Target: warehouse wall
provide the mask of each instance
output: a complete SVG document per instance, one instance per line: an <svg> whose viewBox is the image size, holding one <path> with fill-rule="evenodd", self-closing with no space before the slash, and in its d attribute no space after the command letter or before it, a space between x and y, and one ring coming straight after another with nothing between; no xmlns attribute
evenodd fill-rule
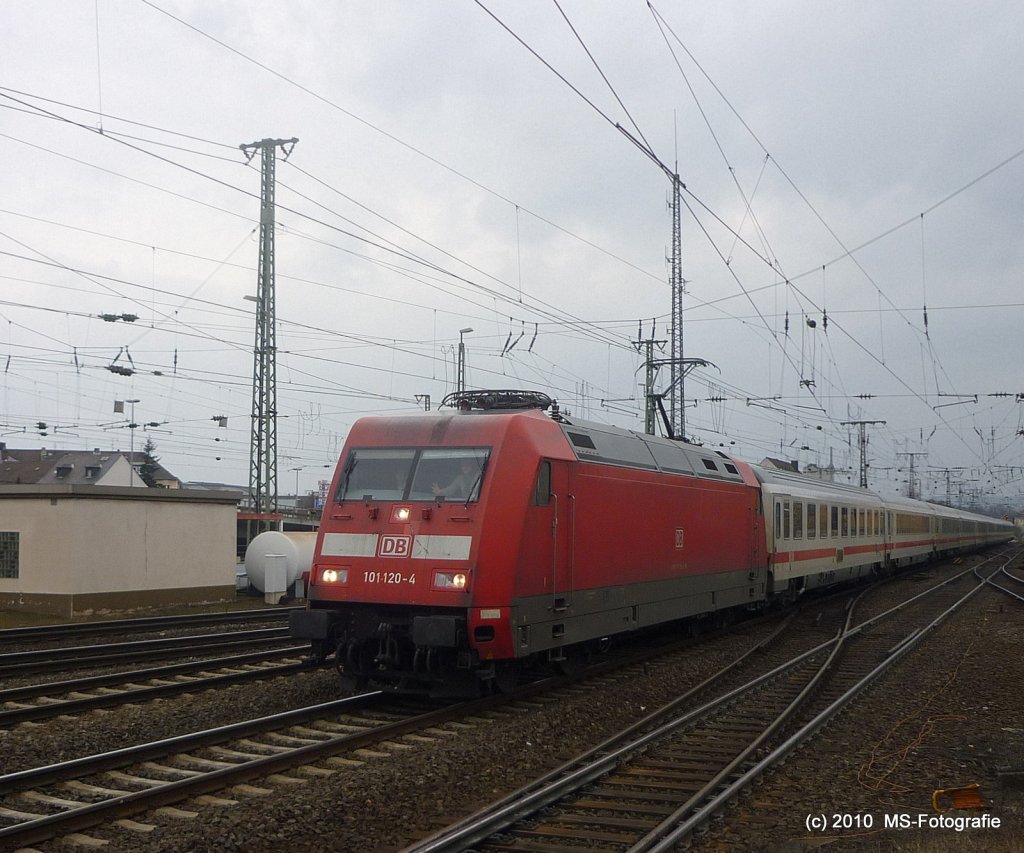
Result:
<svg viewBox="0 0 1024 853"><path fill-rule="evenodd" d="M11 573L11 536L6 536L6 551L0 543L0 609L26 610L70 617L85 610L124 609L164 604L225 600L235 597L235 537L238 494L94 486L63 485L59 486L0 486L0 535L17 533L17 578L2 576Z"/></svg>

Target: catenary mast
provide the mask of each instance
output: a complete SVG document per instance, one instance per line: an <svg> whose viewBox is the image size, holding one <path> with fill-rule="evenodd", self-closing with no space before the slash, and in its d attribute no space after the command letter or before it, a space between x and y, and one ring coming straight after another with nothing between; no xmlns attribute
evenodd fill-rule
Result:
<svg viewBox="0 0 1024 853"><path fill-rule="evenodd" d="M277 510L277 454L275 271L275 216L274 195L276 156L279 146L287 160L298 139L267 139L239 146L250 162L258 150L261 154L261 198L259 256L255 332L250 451L249 501L256 518L257 532L270 526L270 518Z"/></svg>
<svg viewBox="0 0 1024 853"><path fill-rule="evenodd" d="M669 417L674 434L680 438L685 438L685 412L683 346L683 286L681 247L681 183L679 175L676 173L672 175L672 241L670 265L670 284L672 301L670 335L671 346L670 355Z"/></svg>

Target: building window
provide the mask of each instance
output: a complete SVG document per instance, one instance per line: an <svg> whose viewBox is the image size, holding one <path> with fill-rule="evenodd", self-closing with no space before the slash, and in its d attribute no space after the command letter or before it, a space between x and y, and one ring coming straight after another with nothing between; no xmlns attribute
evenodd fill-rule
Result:
<svg viewBox="0 0 1024 853"><path fill-rule="evenodd" d="M19 577L19 532L4 532L0 531L0 579L15 579Z"/></svg>
<svg viewBox="0 0 1024 853"><path fill-rule="evenodd" d="M100 470L100 466L85 466L85 479L95 479L99 476Z"/></svg>
<svg viewBox="0 0 1024 853"><path fill-rule="evenodd" d="M56 479L65 479L71 473L72 467L70 466L58 466L55 471Z"/></svg>

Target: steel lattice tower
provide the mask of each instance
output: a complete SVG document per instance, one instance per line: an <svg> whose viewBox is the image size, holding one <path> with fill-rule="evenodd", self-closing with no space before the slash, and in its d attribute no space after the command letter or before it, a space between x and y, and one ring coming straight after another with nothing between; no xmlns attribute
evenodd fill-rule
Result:
<svg viewBox="0 0 1024 853"><path fill-rule="evenodd" d="M239 146L251 162L257 150L261 151L261 188L260 243L255 331L250 452L249 498L253 511L260 516L267 516L277 512L277 453L275 273L275 212L274 199L276 151L279 146L287 159L298 140L267 139ZM269 526L266 517L257 520L257 529Z"/></svg>
<svg viewBox="0 0 1024 853"><path fill-rule="evenodd" d="M671 346L670 355L669 418L675 435L680 438L685 438L685 415L683 341L683 293L684 283L682 273L681 240L681 182L678 174L673 174L672 179L672 241L670 265L670 284L672 300L670 338Z"/></svg>

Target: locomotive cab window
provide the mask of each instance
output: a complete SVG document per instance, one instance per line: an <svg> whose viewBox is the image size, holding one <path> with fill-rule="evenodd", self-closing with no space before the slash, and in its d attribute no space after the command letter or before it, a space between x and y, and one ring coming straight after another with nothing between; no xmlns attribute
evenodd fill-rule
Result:
<svg viewBox="0 0 1024 853"><path fill-rule="evenodd" d="M483 478L487 465L489 450L481 448L441 448L421 450L408 500L431 500L438 498L454 502L474 502L478 500Z"/></svg>
<svg viewBox="0 0 1024 853"><path fill-rule="evenodd" d="M489 448L409 448L356 448L351 451L345 463L337 497L338 502L352 500L405 501L431 501L438 500L474 502L478 499L489 456Z"/></svg>
<svg viewBox="0 0 1024 853"><path fill-rule="evenodd" d="M356 500L403 500L417 452L413 449L373 448L356 448L351 451L345 463L337 497L337 501Z"/></svg>

